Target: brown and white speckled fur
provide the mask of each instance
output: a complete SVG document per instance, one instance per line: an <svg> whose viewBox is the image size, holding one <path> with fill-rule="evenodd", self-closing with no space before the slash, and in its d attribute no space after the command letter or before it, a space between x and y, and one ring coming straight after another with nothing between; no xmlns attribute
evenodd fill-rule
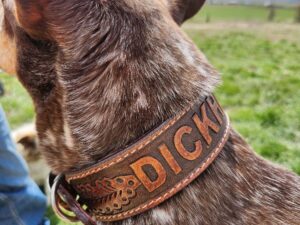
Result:
<svg viewBox="0 0 300 225"><path fill-rule="evenodd" d="M164 121L180 112L184 107L212 93L219 80L219 75L177 25L192 15L200 6L199 1L193 0L68 0L15 0L15 7L5 7L6 17L10 18L6 26L10 27L9 39L17 45L17 63L16 68L19 79L27 89L34 101L37 115L37 129L43 153L54 171L60 173L92 164L105 156L115 153ZM195 225L230 225L283 224L298 225L300 221L300 178L294 174L271 164L257 156L236 132L232 130L230 137L224 149L216 161L196 180L180 193L158 207L131 219L115 223L117 225L180 225L184 224ZM11 5L10 0L5 0L4 5Z"/></svg>

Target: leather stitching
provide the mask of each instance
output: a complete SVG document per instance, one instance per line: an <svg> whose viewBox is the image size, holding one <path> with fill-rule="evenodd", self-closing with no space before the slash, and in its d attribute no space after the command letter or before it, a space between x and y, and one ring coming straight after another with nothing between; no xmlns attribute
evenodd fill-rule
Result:
<svg viewBox="0 0 300 225"><path fill-rule="evenodd" d="M101 166L86 172L79 173L75 175L67 175L66 179L69 182L73 180L77 180L98 172L111 166L122 161L128 157L141 149L157 138L159 136L174 124L185 114L189 111L189 109L182 112L171 120L166 126L159 130L145 141L144 141L139 145L135 148L129 150L113 160L114 161L104 163Z"/></svg>
<svg viewBox="0 0 300 225"><path fill-rule="evenodd" d="M152 200L149 202L137 208L116 215L108 216L96 216L97 219L104 221L109 221L111 220L123 218L123 219L134 215L140 213L148 208L154 207L168 198L171 197L190 183L206 169L212 162L217 156L224 146L225 142L227 139L229 135L230 125L228 116L226 113L226 118L227 122L226 129L223 137L221 141L214 151L212 153L199 168L188 176L188 177L171 189L166 193L162 196Z"/></svg>

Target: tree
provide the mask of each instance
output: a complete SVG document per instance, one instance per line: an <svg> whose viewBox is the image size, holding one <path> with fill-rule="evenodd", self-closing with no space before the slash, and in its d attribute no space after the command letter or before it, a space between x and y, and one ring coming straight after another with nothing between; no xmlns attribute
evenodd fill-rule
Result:
<svg viewBox="0 0 300 225"><path fill-rule="evenodd" d="M300 3L296 8L296 13L295 22L300 23Z"/></svg>
<svg viewBox="0 0 300 225"><path fill-rule="evenodd" d="M269 10L268 21L274 21L274 20L276 16L276 8L272 3L269 7L270 11Z"/></svg>

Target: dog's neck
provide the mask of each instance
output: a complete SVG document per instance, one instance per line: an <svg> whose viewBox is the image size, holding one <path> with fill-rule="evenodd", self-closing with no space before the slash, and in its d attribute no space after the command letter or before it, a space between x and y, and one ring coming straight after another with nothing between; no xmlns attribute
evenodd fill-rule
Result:
<svg viewBox="0 0 300 225"><path fill-rule="evenodd" d="M148 1L144 8L141 1L77 1L77 5L70 1L57 1L61 4L53 4L47 15L51 29L57 29L55 34L57 39L53 46L30 39L25 32L16 27L16 41L18 45L19 79L29 91L34 100L37 114L37 126L41 146L48 161L55 173L62 173L74 169L84 167L120 150L169 118L175 115L188 105L212 93L219 77L197 49L182 33L179 28L166 13L161 13L159 7L151 11L151 7L163 1ZM118 223L124 225L176 225L187 224L191 225L208 224L299 224L300 208L298 202L300 201L299 178L289 173L276 168L257 157L233 130L229 139L216 161L197 179L180 193L154 209L134 218ZM72 4L71 10L61 10L62 3ZM106 5L99 11L99 2ZM130 2L139 4L127 6ZM150 15L143 11L150 9Z"/></svg>
<svg viewBox="0 0 300 225"><path fill-rule="evenodd" d="M61 172L73 169L77 169L93 163L104 157L117 152L166 120L180 112L185 107L211 94L218 82L218 74L209 64L205 58L181 31L179 27L171 20L163 23L153 20L153 24L143 24L136 32L121 30L113 35L110 30L101 32L98 36L103 37L88 45L83 44L91 34L72 36L73 43L83 43L69 46L65 45L58 57L65 63L57 67L60 84L63 90L62 95L64 118L65 147L75 152L73 156L74 162L68 158L66 162L53 165L53 160L49 160L51 164ZM130 27L132 21L128 21L120 27Z"/></svg>
<svg viewBox="0 0 300 225"><path fill-rule="evenodd" d="M173 33L159 38L155 41L155 33L148 32L144 37L127 37L136 41L144 40L136 46L137 49L129 54L125 51L117 52L108 52L106 56L111 58L100 59L90 68L86 66L79 56L78 65L61 68L60 81L63 91L65 122L64 131L69 148L73 150L74 156L65 157L64 166L60 163L57 167L59 171L80 168L93 163L100 159L118 151L167 119L175 115L188 105L212 93L217 83L217 74L209 65L205 59L179 30L174 28ZM219 224L226 220L230 224L256 224L267 221L270 217L274 223L286 224L286 215L300 211L299 207L295 208L295 203L300 199L299 194L293 194L292 190L299 190L299 179L289 173L274 167L256 156L239 135L232 131L230 137L219 157L214 162L204 173L180 193L155 208L136 217L115 223L122 225L175 225L188 224L192 225L207 224ZM290 224L298 224L300 218L289 216ZM77 68L87 68L76 75ZM278 212L278 205L273 202L284 203ZM100 75L89 71L102 71ZM168 29L157 32L164 34ZM99 224L112 224L99 222ZM122 49L121 45L116 49Z"/></svg>

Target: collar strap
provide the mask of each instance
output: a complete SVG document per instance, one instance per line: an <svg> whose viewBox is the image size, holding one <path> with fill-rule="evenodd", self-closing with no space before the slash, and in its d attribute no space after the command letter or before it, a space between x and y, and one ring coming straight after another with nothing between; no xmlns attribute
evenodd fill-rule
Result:
<svg viewBox="0 0 300 225"><path fill-rule="evenodd" d="M88 168L79 171L66 174L65 178L67 182L80 197L80 202L87 207L84 211L94 219L98 221L116 221L137 215L158 205L174 195L185 187L199 176L214 160L218 155L224 146L228 138L230 127L227 115L223 111L214 96L209 96L203 101L187 109L172 119L168 120L159 127L134 144L117 154L98 163Z"/></svg>

